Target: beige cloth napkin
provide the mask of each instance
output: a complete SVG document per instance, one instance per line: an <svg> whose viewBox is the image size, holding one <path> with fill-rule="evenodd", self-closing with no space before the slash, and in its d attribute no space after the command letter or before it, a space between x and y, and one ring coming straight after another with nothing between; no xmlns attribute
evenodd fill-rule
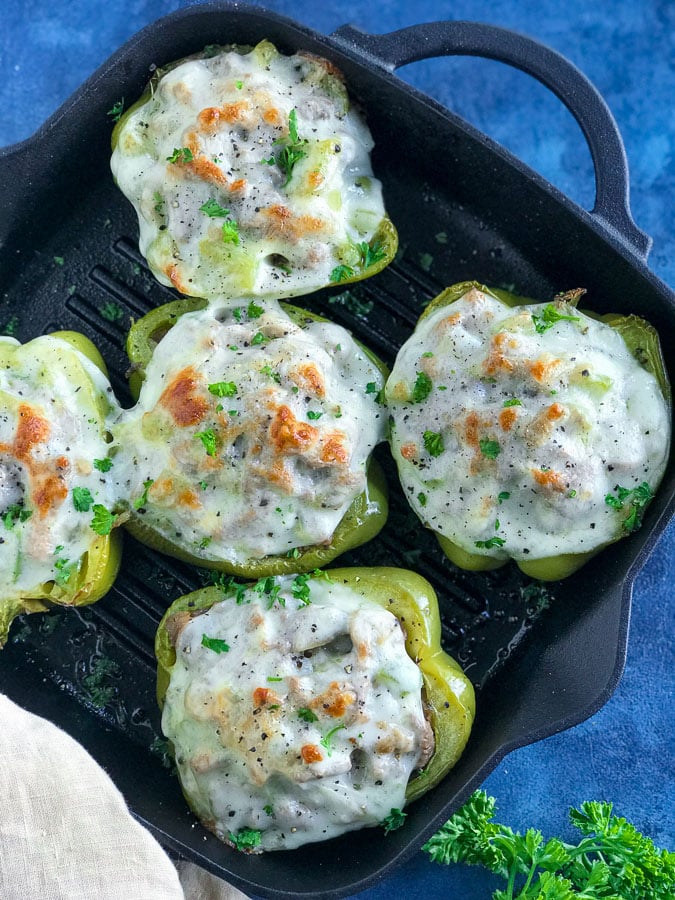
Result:
<svg viewBox="0 0 675 900"><path fill-rule="evenodd" d="M178 863L178 871L153 836L129 814L123 797L109 777L77 742L51 723L27 712L0 694L0 899L8 900L188 900L245 900L245 894L190 863Z"/></svg>

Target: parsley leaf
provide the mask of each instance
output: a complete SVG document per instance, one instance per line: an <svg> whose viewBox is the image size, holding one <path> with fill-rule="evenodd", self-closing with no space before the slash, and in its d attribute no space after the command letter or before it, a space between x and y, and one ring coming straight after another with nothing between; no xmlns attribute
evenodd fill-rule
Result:
<svg viewBox="0 0 675 900"><path fill-rule="evenodd" d="M111 458L107 457L102 459L94 459L93 464L94 468L103 473L108 472L112 467L113 463Z"/></svg>
<svg viewBox="0 0 675 900"><path fill-rule="evenodd" d="M644 510L654 495L648 483L644 481L634 489L627 488L616 485L614 489L616 496L608 493L605 497L605 504L617 510L624 510L628 507L628 515L622 520L622 528L628 533L632 533L641 527Z"/></svg>
<svg viewBox="0 0 675 900"><path fill-rule="evenodd" d="M122 99L116 101L111 108L105 113L111 118L113 122L117 122L120 118L123 112L124 108L124 98L120 98Z"/></svg>
<svg viewBox="0 0 675 900"><path fill-rule="evenodd" d="M240 238L237 221L228 219L223 224L221 229L222 233L222 238L224 243L232 243L236 245L240 244Z"/></svg>
<svg viewBox="0 0 675 900"><path fill-rule="evenodd" d="M299 138L297 127L297 110L291 109L289 116L289 131L288 136L275 140L273 144L278 145L282 148L278 153L263 161L270 165L276 164L286 177L282 186L286 187L291 181L293 170L297 162L309 155L303 148L309 141Z"/></svg>
<svg viewBox="0 0 675 900"><path fill-rule="evenodd" d="M503 401L503 407L506 408L517 406L522 406L522 402L517 398L513 398Z"/></svg>
<svg viewBox="0 0 675 900"><path fill-rule="evenodd" d="M404 825L407 814L400 809L392 807L390 812L380 823L384 830L385 835L400 828Z"/></svg>
<svg viewBox="0 0 675 900"><path fill-rule="evenodd" d="M501 451L498 441L489 439L480 439L479 442L480 451L486 458L495 460Z"/></svg>
<svg viewBox="0 0 675 900"><path fill-rule="evenodd" d="M190 148L186 147L174 148L173 152L170 156L166 158L168 162L175 163L183 162L188 163L194 161L194 155Z"/></svg>
<svg viewBox="0 0 675 900"><path fill-rule="evenodd" d="M383 260L386 256L386 252L380 242L374 241L372 245L365 242L360 243L358 246L361 256L362 263L364 270Z"/></svg>
<svg viewBox="0 0 675 900"><path fill-rule="evenodd" d="M491 549L497 547L501 547L505 544L506 540L497 536L494 536L486 540L478 540L474 542L475 546L480 549Z"/></svg>
<svg viewBox="0 0 675 900"><path fill-rule="evenodd" d="M93 504L94 499L89 489L85 487L73 487L72 492L73 504L77 512L88 512Z"/></svg>
<svg viewBox="0 0 675 900"><path fill-rule="evenodd" d="M323 414L322 412L312 411L314 410L308 410L307 413L307 418L310 420L317 420L321 418Z"/></svg>
<svg viewBox="0 0 675 900"><path fill-rule="evenodd" d="M334 267L330 274L329 279L330 283L339 283L353 277L355 273L353 268L350 266L342 264Z"/></svg>
<svg viewBox="0 0 675 900"><path fill-rule="evenodd" d="M261 842L262 834L260 830L246 827L239 830L236 835L230 831L228 836L235 849L244 852L250 851L259 846Z"/></svg>
<svg viewBox="0 0 675 900"><path fill-rule="evenodd" d="M147 505L148 501L148 492L150 488L154 483L154 479L148 479L143 482L144 491L141 496L136 499L133 504L135 509L142 509Z"/></svg>
<svg viewBox="0 0 675 900"><path fill-rule="evenodd" d="M3 523L8 530L11 530L17 522L24 522L32 515L32 511L26 508L21 504L15 503L8 506L2 517Z"/></svg>
<svg viewBox="0 0 675 900"><path fill-rule="evenodd" d="M668 900L675 890L675 854L656 848L652 841L624 819L613 815L612 803L588 801L569 811L570 822L583 834L578 844L569 844L555 838L545 841L540 831L531 828L523 835L493 821L496 803L482 791L476 791L467 802L423 847L434 862L449 864L458 862L483 866L508 881L508 891L495 891L492 897L513 900L571 900L578 896L590 900L619 897L623 900Z"/></svg>
<svg viewBox="0 0 675 900"><path fill-rule="evenodd" d="M301 720L308 723L312 723L318 721L318 718L314 712L310 708L306 707L302 707L297 710L298 716Z"/></svg>
<svg viewBox="0 0 675 900"><path fill-rule="evenodd" d="M209 218L220 217L225 217L229 215L230 211L231 210L223 208L215 199L211 198L199 207L200 211L204 212Z"/></svg>
<svg viewBox="0 0 675 900"><path fill-rule="evenodd" d="M248 305L246 312L247 312L247 316L251 319L255 319L260 317L264 312L264 307L258 305L252 300Z"/></svg>
<svg viewBox="0 0 675 900"><path fill-rule="evenodd" d="M321 738L320 743L326 750L329 757L332 755L333 748L332 743L333 736L339 731L346 728L345 724L340 724L331 729L328 733Z"/></svg>
<svg viewBox="0 0 675 900"><path fill-rule="evenodd" d="M201 645L209 649L218 654L228 652L230 648L228 644L224 640L210 637L205 634L202 635Z"/></svg>
<svg viewBox="0 0 675 900"><path fill-rule="evenodd" d="M553 304L547 304L542 311L541 315L533 314L532 319L537 333L542 334L547 331L557 323L561 321L569 321L576 322L580 321L580 317L561 314Z"/></svg>
<svg viewBox="0 0 675 900"><path fill-rule="evenodd" d="M216 457L217 447L217 442L215 433L212 428L204 431L195 433L194 437L200 440L207 454L212 457Z"/></svg>
<svg viewBox="0 0 675 900"><path fill-rule="evenodd" d="M215 383L208 384L208 391L212 394L218 397L233 397L237 392L237 385L233 382L219 382Z"/></svg>
<svg viewBox="0 0 675 900"><path fill-rule="evenodd" d="M94 532L102 536L105 536L111 533L115 519L115 515L102 504L94 504L92 511L94 514L90 526Z"/></svg>
<svg viewBox="0 0 675 900"><path fill-rule="evenodd" d="M430 377L425 372L418 372L412 393L412 401L415 403L421 403L428 397L432 390L433 385Z"/></svg>
<svg viewBox="0 0 675 900"><path fill-rule="evenodd" d="M445 448L442 434L427 430L423 434L423 440L425 448L432 457L438 457L444 452Z"/></svg>

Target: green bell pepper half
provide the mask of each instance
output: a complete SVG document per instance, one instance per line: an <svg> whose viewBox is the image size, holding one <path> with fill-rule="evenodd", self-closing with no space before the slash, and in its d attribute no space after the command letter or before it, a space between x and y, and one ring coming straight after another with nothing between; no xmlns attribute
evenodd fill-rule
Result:
<svg viewBox="0 0 675 900"><path fill-rule="evenodd" d="M51 580L38 585L28 594L0 597L0 649L5 645L12 621L21 614L47 611L55 605L68 606L85 606L98 600L110 590L120 567L122 548L122 538L120 530L115 530L103 537L92 532L92 543L82 558L78 572L63 585ZM58 331L50 335L64 341L86 357L107 377L107 369L99 351L85 335L72 331ZM104 430L108 405L107 401L83 369L81 387L83 394L98 411L100 427Z"/></svg>
<svg viewBox="0 0 675 900"><path fill-rule="evenodd" d="M641 366L654 375L666 400L671 402L671 390L657 331L650 323L638 316L613 314L600 315L588 310L582 310L584 314L607 324L621 335L629 350ZM604 544L589 552L564 554L532 560L516 560L517 567L528 576L545 581L560 580L574 573L609 544ZM471 289L477 289L491 296L510 307L535 304L539 301L514 294L502 289L492 288L475 281L467 281L454 284L443 291L429 303L419 318L419 322L438 310L460 299ZM460 568L471 571L488 571L505 566L509 561L466 551L448 538L436 533L440 546L447 557ZM584 291L576 289L563 296L569 305L576 306Z"/></svg>
<svg viewBox="0 0 675 900"><path fill-rule="evenodd" d="M424 768L411 777L406 792L407 801L412 802L438 784L458 760L469 738L475 715L475 696L473 686L457 662L441 648L441 624L437 596L427 580L412 571L390 567L354 568L334 568L327 572L332 582L339 582L391 612L400 622L404 632L407 653L420 669L423 680L423 697L426 713L433 730L435 742L434 753ZM155 640L155 652L157 660L157 700L162 709L176 658L175 650L167 624L177 614L197 614L219 602L234 602L235 584L229 595L217 587L206 587L178 598L168 609L159 624Z"/></svg>
<svg viewBox="0 0 675 900"><path fill-rule="evenodd" d="M385 524L388 516L388 490L385 476L379 463L371 456L367 469L367 485L365 491L356 497L335 530L330 544L300 547L296 556L270 556L249 561L245 564L207 560L192 554L177 542L170 541L145 524L143 517L131 508L125 526L138 540L154 549L197 566L206 567L245 578L253 578L311 571L329 563L340 555L374 538ZM158 343L183 314L206 307L209 301L199 298L183 298L158 307L133 324L128 335L126 347L131 365L129 371L129 385L133 398L138 399L147 366ZM282 301L281 306L296 324L329 321L323 317ZM368 348L359 343L361 349L381 372L385 380L388 374L387 366Z"/></svg>

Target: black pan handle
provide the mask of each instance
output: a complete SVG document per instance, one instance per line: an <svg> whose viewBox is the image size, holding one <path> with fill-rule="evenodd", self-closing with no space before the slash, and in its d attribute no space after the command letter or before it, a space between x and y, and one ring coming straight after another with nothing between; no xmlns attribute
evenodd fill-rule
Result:
<svg viewBox="0 0 675 900"><path fill-rule="evenodd" d="M446 55L465 55L489 58L511 65L534 77L552 91L570 111L582 129L590 149L595 171L596 197L591 214L614 232L644 261L647 257L653 240L635 225L630 210L628 165L623 141L613 116L601 95L584 74L560 53L530 38L507 29L487 24L461 21L439 21L415 25L382 35L366 33L351 25L342 26L331 36L348 47L354 48L371 62L390 71L419 60Z"/></svg>

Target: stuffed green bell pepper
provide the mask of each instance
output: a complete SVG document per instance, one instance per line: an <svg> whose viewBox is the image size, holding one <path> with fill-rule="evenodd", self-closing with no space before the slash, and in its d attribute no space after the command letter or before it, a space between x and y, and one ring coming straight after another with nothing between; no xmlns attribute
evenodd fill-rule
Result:
<svg viewBox="0 0 675 900"><path fill-rule="evenodd" d="M143 97L120 118L113 132L112 171L117 184L138 212L141 250L158 280L192 297L287 297L310 292L334 283L349 282L373 275L394 259L398 236L384 209L381 184L373 175L370 158L373 141L362 114L351 104L340 72L326 60L304 53L281 55L269 41L263 41L254 47L212 47L157 72Z"/></svg>
<svg viewBox="0 0 675 900"><path fill-rule="evenodd" d="M298 309L272 301L212 303L188 298L153 311L133 326L128 340L133 390L139 391L137 404L113 426L116 469L129 501L128 529L141 541L186 561L246 577L307 571L372 538L383 527L388 511L386 485L379 468L370 458L373 447L385 437L386 416L380 401L386 369L341 327Z"/></svg>
<svg viewBox="0 0 675 900"><path fill-rule="evenodd" d="M168 610L157 631L158 699L163 710L162 728L172 747L181 784L189 805L207 828L235 848L254 852L292 848L359 828L380 824L439 782L458 759L468 739L475 713L473 687L456 662L441 650L438 604L432 586L416 573L396 568L344 568L267 578L242 586L230 580L179 598Z"/></svg>
<svg viewBox="0 0 675 900"><path fill-rule="evenodd" d="M0 337L0 646L5 645L12 620L21 613L43 611L51 604L82 605L96 601L110 589L120 562L120 537L112 532L114 495L109 473L108 424L117 411L102 359L93 344L85 336L71 331L38 337L23 345L12 338Z"/></svg>
<svg viewBox="0 0 675 900"><path fill-rule="evenodd" d="M407 499L424 525L435 532L447 556L460 567L475 570L497 568L512 558L527 575L551 581L571 574L602 548L638 528L645 508L662 478L668 456L671 425L669 385L656 332L647 322L633 315L597 316L575 308L583 291L573 291L548 303L533 303L470 281L449 287L426 308L412 336L400 350L386 387L392 450Z"/></svg>

